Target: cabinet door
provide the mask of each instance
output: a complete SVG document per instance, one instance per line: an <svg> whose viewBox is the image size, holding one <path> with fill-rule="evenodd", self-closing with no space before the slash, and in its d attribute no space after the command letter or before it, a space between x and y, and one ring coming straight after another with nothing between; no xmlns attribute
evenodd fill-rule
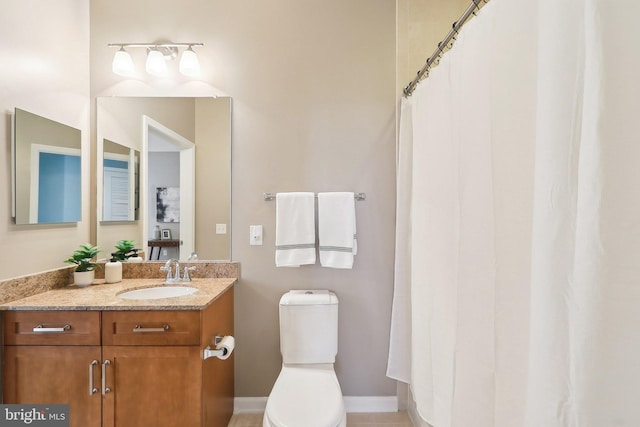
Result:
<svg viewBox="0 0 640 427"><path fill-rule="evenodd" d="M4 346L4 404L69 404L70 427L101 427L101 410L99 361L101 357L101 348L97 346ZM96 391L90 390L90 385L93 380Z"/></svg>
<svg viewBox="0 0 640 427"><path fill-rule="evenodd" d="M203 384L204 426L211 427L225 427L229 424L234 408L234 356L233 352L228 359L223 360L213 357L203 361ZM203 331L202 342L204 346L209 345L214 346L213 338L217 335L234 335L233 300L233 289L229 289L212 304L203 311L202 329Z"/></svg>
<svg viewBox="0 0 640 427"><path fill-rule="evenodd" d="M200 426L202 412L201 397L202 377L200 348L195 346L162 347L158 346L104 346L103 351L103 360L108 363L106 367L106 386L112 390L104 395L103 410L104 427L193 427Z"/></svg>

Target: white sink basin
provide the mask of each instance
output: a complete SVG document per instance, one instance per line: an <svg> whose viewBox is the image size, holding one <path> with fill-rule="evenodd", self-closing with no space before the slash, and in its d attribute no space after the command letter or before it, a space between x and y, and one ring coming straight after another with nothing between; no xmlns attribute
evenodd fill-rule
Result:
<svg viewBox="0 0 640 427"><path fill-rule="evenodd" d="M157 286L133 290L121 293L117 296L124 299L139 300L170 298L194 294L199 289L186 286L165 286L161 285Z"/></svg>

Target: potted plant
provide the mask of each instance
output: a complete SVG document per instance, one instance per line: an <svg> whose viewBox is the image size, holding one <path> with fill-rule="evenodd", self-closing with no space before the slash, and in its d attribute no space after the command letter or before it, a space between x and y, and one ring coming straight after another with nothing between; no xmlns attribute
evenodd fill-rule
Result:
<svg viewBox="0 0 640 427"><path fill-rule="evenodd" d="M100 251L96 246L87 243L79 246L79 248L71 256L63 262L76 264L77 266L74 272L74 282L77 286L84 287L92 284L95 276L95 268L100 266L93 260Z"/></svg>
<svg viewBox="0 0 640 427"><path fill-rule="evenodd" d="M123 239L118 241L115 247L117 252L112 253L112 259L115 259L117 261L125 261L136 254L134 249L135 245L134 241L132 240Z"/></svg>

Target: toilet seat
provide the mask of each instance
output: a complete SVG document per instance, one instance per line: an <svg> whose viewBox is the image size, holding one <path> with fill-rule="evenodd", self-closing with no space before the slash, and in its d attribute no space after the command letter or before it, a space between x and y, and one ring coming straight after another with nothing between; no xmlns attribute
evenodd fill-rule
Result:
<svg viewBox="0 0 640 427"><path fill-rule="evenodd" d="M269 426L274 427L337 427L346 425L346 413L340 387L332 364L324 365L284 365L268 399L264 417Z"/></svg>

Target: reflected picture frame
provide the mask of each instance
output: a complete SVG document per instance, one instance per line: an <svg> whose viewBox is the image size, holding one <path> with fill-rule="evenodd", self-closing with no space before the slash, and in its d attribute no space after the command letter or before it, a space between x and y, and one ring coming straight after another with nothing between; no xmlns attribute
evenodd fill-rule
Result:
<svg viewBox="0 0 640 427"><path fill-rule="evenodd" d="M171 230L169 229L162 229L161 232L161 240L171 240Z"/></svg>

